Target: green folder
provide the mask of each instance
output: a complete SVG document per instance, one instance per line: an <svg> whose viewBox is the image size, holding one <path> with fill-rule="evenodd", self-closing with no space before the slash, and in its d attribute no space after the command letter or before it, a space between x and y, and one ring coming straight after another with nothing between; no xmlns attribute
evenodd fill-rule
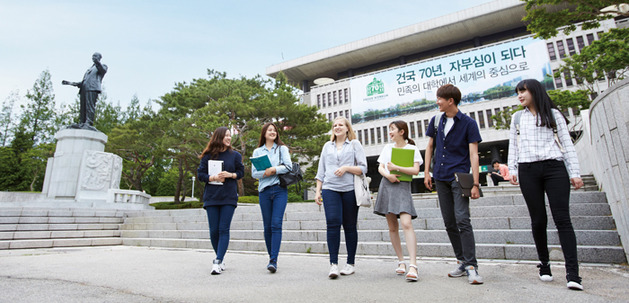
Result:
<svg viewBox="0 0 629 303"><path fill-rule="evenodd" d="M268 155L264 155L250 158L250 160L255 167L257 171L263 171L270 167L271 167L270 159L269 159Z"/></svg>
<svg viewBox="0 0 629 303"><path fill-rule="evenodd" d="M392 148L391 162L396 165L403 167L414 167L414 154L415 150L413 149L396 148ZM412 181L412 176L398 171L391 171L391 173L397 175L398 180L403 181L408 181L408 182Z"/></svg>

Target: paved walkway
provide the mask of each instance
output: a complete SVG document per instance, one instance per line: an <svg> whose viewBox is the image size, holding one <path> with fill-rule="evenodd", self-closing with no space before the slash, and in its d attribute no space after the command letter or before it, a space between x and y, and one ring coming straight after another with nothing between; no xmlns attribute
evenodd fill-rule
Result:
<svg viewBox="0 0 629 303"><path fill-rule="evenodd" d="M421 259L419 263L420 280L416 283L407 283L403 278L394 274L396 264L393 258L358 257L357 272L352 276L342 276L335 280L327 279L328 263L326 255L310 255L280 254L278 273L270 275L265 268L267 258L264 254L228 252L226 259L227 269L222 275L210 276L212 252L205 250L184 250L118 246L112 247L0 251L0 302L396 302L629 302L629 268L620 266L582 265L581 272L586 290L582 292L568 290L565 285L563 266L552 266L555 282L545 283L538 280L536 264L531 262L521 263L480 260L480 272L486 281L484 285L469 285L466 278L448 278L445 274L455 266L451 259Z"/></svg>

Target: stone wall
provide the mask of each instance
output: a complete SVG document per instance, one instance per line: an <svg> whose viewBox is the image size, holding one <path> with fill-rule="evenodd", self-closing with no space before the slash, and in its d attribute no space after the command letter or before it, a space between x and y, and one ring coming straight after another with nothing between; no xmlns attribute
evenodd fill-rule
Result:
<svg viewBox="0 0 629 303"><path fill-rule="evenodd" d="M588 159L582 159L594 164L592 170L601 188L606 194L626 254L629 260L629 79L617 83L594 100L590 107L590 137L592 151Z"/></svg>

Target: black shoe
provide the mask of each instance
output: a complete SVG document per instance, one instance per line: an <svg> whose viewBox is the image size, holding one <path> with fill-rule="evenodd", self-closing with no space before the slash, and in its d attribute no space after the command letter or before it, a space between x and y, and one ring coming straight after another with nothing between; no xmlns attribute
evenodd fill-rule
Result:
<svg viewBox="0 0 629 303"><path fill-rule="evenodd" d="M272 273L275 273L277 270L277 263L272 261L271 260L267 266L267 270Z"/></svg>
<svg viewBox="0 0 629 303"><path fill-rule="evenodd" d="M540 280L545 282L549 282L553 281L553 279L549 263L546 264L542 263L541 263L536 266L539 268L539 274Z"/></svg>

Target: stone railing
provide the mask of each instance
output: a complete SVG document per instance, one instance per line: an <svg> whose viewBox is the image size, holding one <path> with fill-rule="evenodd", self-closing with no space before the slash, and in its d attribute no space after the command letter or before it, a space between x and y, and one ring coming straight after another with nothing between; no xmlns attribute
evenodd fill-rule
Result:
<svg viewBox="0 0 629 303"><path fill-rule="evenodd" d="M588 159L592 164L592 171L599 183L602 190L606 192L607 198L621 238L626 254L629 259L629 78L614 85L594 100L590 107L590 130L591 152Z"/></svg>
<svg viewBox="0 0 629 303"><path fill-rule="evenodd" d="M107 199L107 203L128 204L136 204L149 205L151 196L143 192L135 190L111 189L109 189Z"/></svg>

